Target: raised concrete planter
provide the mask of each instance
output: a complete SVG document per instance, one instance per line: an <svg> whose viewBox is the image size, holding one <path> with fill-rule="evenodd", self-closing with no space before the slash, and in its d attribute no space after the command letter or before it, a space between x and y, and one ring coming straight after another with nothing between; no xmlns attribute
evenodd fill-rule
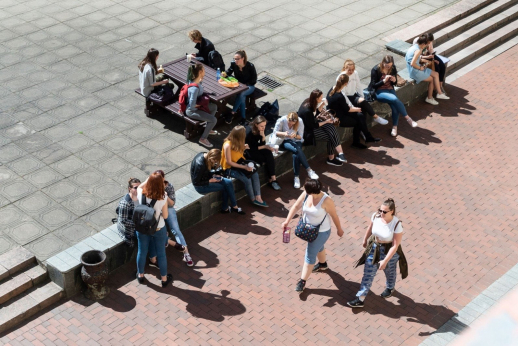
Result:
<svg viewBox="0 0 518 346"><path fill-rule="evenodd" d="M125 245L117 230L116 225L112 225L104 230L61 252L47 260L46 264L50 278L63 289L68 297L75 295L85 288L81 278L81 264L80 259L83 253L92 250L100 250L106 254L106 260L109 270L112 271L121 266L135 256L132 249ZM220 212L221 197L220 193L211 193L207 195L201 195L196 192L191 184L176 191L176 208L179 225L183 229L190 227L210 216ZM291 158L288 153L283 153L276 158L276 170L279 176L293 171ZM325 157L326 153L326 142L317 142L317 146L309 146L303 147L307 158L310 159L318 155ZM390 116L390 109L388 105L375 102L373 106L377 114L385 117ZM352 128L339 128L339 132L342 142L352 137ZM241 186L240 182L234 181L237 199L247 196ZM267 183L267 177L262 166L259 170L260 180L263 185ZM371 126L377 124L372 122Z"/></svg>

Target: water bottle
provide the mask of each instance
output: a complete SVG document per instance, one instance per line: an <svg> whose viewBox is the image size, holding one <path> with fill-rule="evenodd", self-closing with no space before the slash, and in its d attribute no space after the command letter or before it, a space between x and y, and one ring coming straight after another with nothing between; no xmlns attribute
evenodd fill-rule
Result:
<svg viewBox="0 0 518 346"><path fill-rule="evenodd" d="M219 67L216 72L216 80L219 81L221 77L221 72Z"/></svg>
<svg viewBox="0 0 518 346"><path fill-rule="evenodd" d="M283 242L285 243L289 243L290 241L290 232L291 228L287 227L284 227L283 234Z"/></svg>

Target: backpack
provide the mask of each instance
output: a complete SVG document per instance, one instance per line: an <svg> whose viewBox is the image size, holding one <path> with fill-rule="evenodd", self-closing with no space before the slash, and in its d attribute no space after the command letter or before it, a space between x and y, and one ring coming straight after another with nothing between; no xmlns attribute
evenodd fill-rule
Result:
<svg viewBox="0 0 518 346"><path fill-rule="evenodd" d="M279 105L277 100L275 100L271 105L269 102L265 102L260 108L257 114L257 116L263 116L269 122L275 122L279 116Z"/></svg>
<svg viewBox="0 0 518 346"><path fill-rule="evenodd" d="M179 101L180 106L180 110L182 114L185 114L188 102L188 89L193 86L198 87L198 84L194 83L189 83L191 84L187 84L183 85L180 91L179 98L178 103Z"/></svg>
<svg viewBox="0 0 518 346"><path fill-rule="evenodd" d="M161 106L166 106L172 103L172 102L174 98L174 94L172 88L167 85L163 85L158 87L157 88L156 86L154 91L148 96L149 100Z"/></svg>
<svg viewBox="0 0 518 346"><path fill-rule="evenodd" d="M225 64L221 55L218 51L214 50L208 53L208 60L207 64L211 67L215 69L219 68L222 73L225 69Z"/></svg>
<svg viewBox="0 0 518 346"><path fill-rule="evenodd" d="M143 234L150 235L154 235L157 230L159 220L155 217L156 213L155 209L153 208L157 200L152 199L150 204L145 203L146 201L146 196L142 195L141 204L135 207L133 214L132 220L135 226L135 230Z"/></svg>

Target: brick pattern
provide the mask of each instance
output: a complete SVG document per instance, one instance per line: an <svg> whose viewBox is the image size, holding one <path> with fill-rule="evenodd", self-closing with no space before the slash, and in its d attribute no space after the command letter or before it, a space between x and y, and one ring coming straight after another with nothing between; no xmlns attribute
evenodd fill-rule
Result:
<svg viewBox="0 0 518 346"><path fill-rule="evenodd" d="M334 232L328 242L329 272L310 276L306 292L299 297L293 290L300 273L305 244L295 238L289 245L282 244L279 226L299 192L291 188L291 174L280 178L283 193L277 194L265 187L263 196L271 208L257 211L244 199L239 202L248 215L217 215L184 232L196 265L189 269L181 262L179 254L169 249L168 270L176 275L174 285L164 290L159 287L158 271L149 268L147 285L140 285L133 279L134 263L129 263L110 276L112 294L102 302L90 302L79 296L54 307L1 338L0 343L11 345L31 344L122 345L210 344L215 345L244 344L291 344L297 342L373 345L390 344L417 345L515 264L514 255L518 249L515 239L517 184L515 176L518 125L512 115L518 106L518 98L507 91L518 88L518 80L506 77L518 72L516 47L455 81L447 89L452 99L435 106L419 103L409 108L409 114L420 121L421 128L411 129L402 121L397 139L388 136L388 127L377 126L372 133L383 138L381 145L362 151L344 150L350 163L342 167L325 166L323 157L311 162L335 201L346 235L340 241ZM353 263L361 254L361 240L370 215L384 198L394 196L406 232L403 244L410 268L410 277L396 284L397 292L387 301L377 296L383 289L383 274L376 278L364 310L352 310L344 306L359 287L363 268L353 269Z"/></svg>

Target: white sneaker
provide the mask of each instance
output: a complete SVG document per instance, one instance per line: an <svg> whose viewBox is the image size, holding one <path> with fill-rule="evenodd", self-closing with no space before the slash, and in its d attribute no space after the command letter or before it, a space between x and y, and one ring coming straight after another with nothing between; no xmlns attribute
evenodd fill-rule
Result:
<svg viewBox="0 0 518 346"><path fill-rule="evenodd" d="M299 189L300 187L300 180L298 176L295 176L294 179L294 188Z"/></svg>
<svg viewBox="0 0 518 346"><path fill-rule="evenodd" d="M438 105L439 103L433 98L426 98L425 101L426 102L433 105Z"/></svg>
<svg viewBox="0 0 518 346"><path fill-rule="evenodd" d="M407 122L414 128L418 126L417 122L413 121L409 116L407 119L406 117Z"/></svg>
<svg viewBox="0 0 518 346"><path fill-rule="evenodd" d="M384 125L388 124L388 120L385 119L380 117L379 115L378 117L374 119L374 121L382 125Z"/></svg>
<svg viewBox="0 0 518 346"><path fill-rule="evenodd" d="M439 99L449 100L450 98L444 94L438 94L437 93L436 98Z"/></svg>
<svg viewBox="0 0 518 346"><path fill-rule="evenodd" d="M391 136L396 137L397 135L397 129L395 128L394 127L391 131Z"/></svg>
<svg viewBox="0 0 518 346"><path fill-rule="evenodd" d="M315 180L319 179L319 177L313 170L309 170L308 173L308 177L309 175L310 179L314 179Z"/></svg>

